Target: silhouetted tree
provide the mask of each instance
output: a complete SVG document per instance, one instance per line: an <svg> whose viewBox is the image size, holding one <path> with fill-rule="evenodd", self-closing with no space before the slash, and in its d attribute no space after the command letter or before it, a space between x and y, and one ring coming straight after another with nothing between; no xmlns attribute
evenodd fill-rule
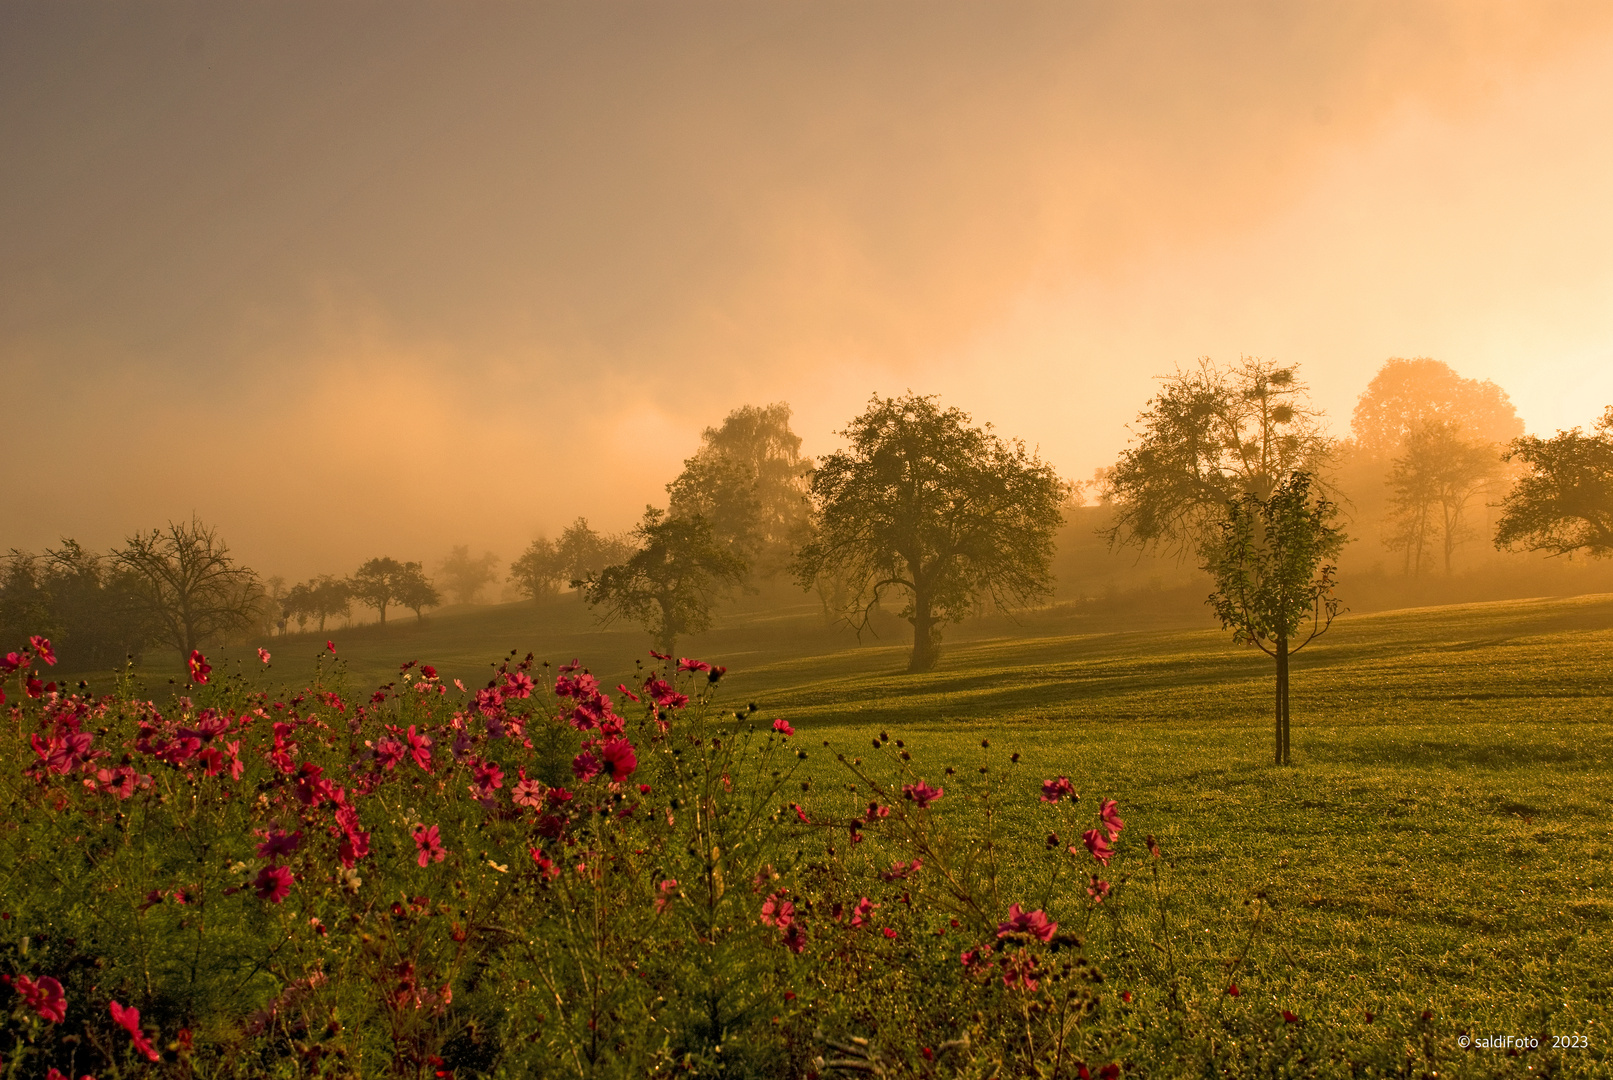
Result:
<svg viewBox="0 0 1613 1080"><path fill-rule="evenodd" d="M708 521L700 517L673 517L651 506L631 535L640 545L624 562L606 567L595 577L585 580L583 587L586 602L603 609L606 619L627 618L641 623L668 654L674 653L677 638L709 629L713 603L743 581L746 568L744 560L717 542Z"/></svg>
<svg viewBox="0 0 1613 1080"><path fill-rule="evenodd" d="M1558 432L1554 438L1523 437L1513 441L1506 457L1523 464L1526 470L1503 500L1495 538L1497 548L1520 547L1566 555L1580 550L1595 557L1613 554L1613 406L1608 407L1587 436L1578 428Z"/></svg>
<svg viewBox="0 0 1613 1080"><path fill-rule="evenodd" d="M450 555L439 566L439 579L457 604L471 604L483 588L497 580L496 568L500 560L492 552L485 552L481 557L472 557L468 545L459 545L452 548Z"/></svg>
<svg viewBox="0 0 1613 1080"><path fill-rule="evenodd" d="M1499 477L1504 465L1496 443L1464 440L1455 421L1431 419L1405 437L1400 455L1393 460L1388 483L1392 491L1390 520L1391 532L1384 542L1391 550L1405 550L1407 573L1421 573L1425 549L1435 547L1442 552L1445 574L1451 574L1454 549L1475 534L1463 518L1470 500Z"/></svg>
<svg viewBox="0 0 1613 1080"><path fill-rule="evenodd" d="M418 621L423 621L423 608L441 605L441 597L434 585L425 575L422 564L418 562L408 562L403 564L396 582L396 599L399 604L414 611Z"/></svg>
<svg viewBox="0 0 1613 1080"><path fill-rule="evenodd" d="M365 562L347 582L350 595L361 603L378 611L380 625L385 626L387 607L400 601L405 574L405 564L389 557L376 557Z"/></svg>
<svg viewBox="0 0 1613 1080"><path fill-rule="evenodd" d="M720 428L706 428L701 449L684 463L684 471L668 487L672 516L702 516L710 522L716 538L747 561L757 575L768 579L786 567L795 548L803 541L810 513L808 490L812 462L800 455L801 439L789 429L790 408L783 402L764 407L745 406L730 413Z"/></svg>
<svg viewBox="0 0 1613 1080"><path fill-rule="evenodd" d="M1351 430L1356 447L1369 458L1383 462L1402 453L1407 439L1431 423L1447 425L1455 436L1467 442L1494 443L1498 458L1501 447L1524 433L1523 423L1505 391L1494 382L1464 378L1443 362L1427 358L1392 358L1383 365L1359 398L1352 415Z"/></svg>
<svg viewBox="0 0 1613 1080"><path fill-rule="evenodd" d="M592 529L585 518L579 516L574 523L563 530L558 542L558 555L568 583L579 588L579 594L586 600L580 583L599 574L605 567L622 563L634 552L634 545L627 539L618 535L600 534Z"/></svg>
<svg viewBox="0 0 1613 1080"><path fill-rule="evenodd" d="M535 601L551 598L557 595L560 586L569 583L571 578L557 544L553 541L540 536L531 543L518 559L512 562L508 580L515 583L524 596Z"/></svg>
<svg viewBox="0 0 1613 1080"><path fill-rule="evenodd" d="M1216 541L1224 505L1246 493L1265 498L1294 470L1314 473L1325 464L1332 446L1319 426L1319 413L1307 406L1306 387L1296 379L1296 368L1245 356L1238 365L1223 370L1204 357L1197 368L1164 378L1162 390L1138 417L1138 444L1126 449L1108 475L1104 496L1115 504L1114 524L1109 532L1110 543L1134 543L1146 549L1167 548L1183 555Z"/></svg>
<svg viewBox="0 0 1613 1080"><path fill-rule="evenodd" d="M955 407L941 411L932 396L909 395L901 398L873 398L868 409L841 432L852 445L823 459L811 477L815 533L796 558L796 577L808 589L827 575L846 584L842 617L861 632L886 594L895 589L908 600L900 615L913 626L914 642L909 671L928 671L938 660L941 625L967 617L981 595L1005 605L1023 603L1050 590L1053 539L1066 489L1052 468L1027 452L1022 442L1006 442L988 430L969 426L969 417Z"/></svg>
<svg viewBox="0 0 1613 1080"><path fill-rule="evenodd" d="M1208 600L1224 627L1233 629L1235 642L1253 644L1276 661L1275 717L1275 763L1289 764L1289 657L1326 631L1340 608L1333 592L1335 567L1329 561L1339 553L1346 537L1334 523L1336 506L1311 492L1312 478L1302 471L1293 473L1266 498L1247 492L1226 504L1216 540L1204 547L1205 569L1215 580L1215 589Z"/></svg>
<svg viewBox="0 0 1613 1080"><path fill-rule="evenodd" d="M130 599L137 615L152 629L155 639L176 648L185 655L205 644L252 627L258 615L262 586L251 569L237 565L215 529L193 518L189 523L170 523L167 528L128 537L123 547L112 552L112 565L127 575Z"/></svg>

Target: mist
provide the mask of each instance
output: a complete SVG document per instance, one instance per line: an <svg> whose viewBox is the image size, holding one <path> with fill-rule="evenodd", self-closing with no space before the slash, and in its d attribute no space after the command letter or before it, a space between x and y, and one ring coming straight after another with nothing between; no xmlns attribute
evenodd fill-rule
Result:
<svg viewBox="0 0 1613 1080"><path fill-rule="evenodd" d="M872 393L930 392L1034 446L1069 479L1112 463L1158 376L1207 355L1227 362L1247 353L1297 364L1339 436L1371 374L1390 356L1430 356L1506 388L1532 433L1590 422L1613 397L1613 215L1604 194L1613 148L1613 16L1600 4L1494 7L1454 4L1321 6L716 4L480 5L9 5L0 11L0 139L9 159L0 203L0 351L12 408L1 438L15 478L0 521L5 546L36 550L68 535L102 550L135 530L199 514L260 574L343 573L377 553L434 563L460 543L509 558L581 515L614 532L657 503L706 428L743 403L789 401L807 455L823 454Z"/></svg>

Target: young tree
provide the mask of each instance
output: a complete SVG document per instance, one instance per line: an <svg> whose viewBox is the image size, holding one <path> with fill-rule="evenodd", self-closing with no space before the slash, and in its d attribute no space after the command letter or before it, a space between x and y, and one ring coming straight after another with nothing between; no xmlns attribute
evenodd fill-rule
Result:
<svg viewBox="0 0 1613 1080"><path fill-rule="evenodd" d="M377 557L365 562L347 582L348 590L352 598L378 611L380 625L385 626L387 606L399 601L405 574L405 564L389 557Z"/></svg>
<svg viewBox="0 0 1613 1080"><path fill-rule="evenodd" d="M155 638L187 655L201 645L251 627L259 614L262 588L255 574L248 568L237 565L215 529L194 518L188 523L171 523L166 528L129 537L123 547L112 552L112 566L126 574L135 614L153 629Z"/></svg>
<svg viewBox="0 0 1613 1080"><path fill-rule="evenodd" d="M550 599L557 595L560 587L571 580L557 544L545 537L539 536L527 548L510 566L509 578L528 599L535 601Z"/></svg>
<svg viewBox="0 0 1613 1080"><path fill-rule="evenodd" d="M1053 538L1066 488L1053 470L1017 442L1006 442L988 430L969 426L969 417L956 408L940 411L933 397L912 395L873 401L842 433L852 445L823 459L811 478L815 534L796 556L796 577L808 589L827 576L847 583L842 617L861 632L884 597L894 589L907 599L901 616L913 626L914 640L908 671L929 671L938 660L941 626L971 614L977 597L988 596L1004 605L1023 603L1050 590Z"/></svg>
<svg viewBox="0 0 1613 1080"><path fill-rule="evenodd" d="M704 516L711 524L716 537L750 564L759 577L770 578L786 567L805 530L810 512L808 490L812 461L800 455L801 439L789 428L790 407L782 402L765 407L745 406L730 413L720 428L706 428L701 449L684 463L684 471L668 487L672 516Z"/></svg>
<svg viewBox="0 0 1613 1080"><path fill-rule="evenodd" d="M1313 479L1300 470L1293 473L1266 498L1247 492L1226 503L1216 542L1206 545L1204 569L1214 577L1215 589L1207 600L1224 626L1233 630L1236 643L1254 644L1276 661L1275 719L1275 763L1289 764L1289 658L1327 630L1340 608L1333 591L1335 567L1328 561L1337 557L1346 537L1334 523L1336 506L1311 490Z"/></svg>
<svg viewBox="0 0 1613 1080"><path fill-rule="evenodd" d="M587 601L580 583L599 574L605 567L622 563L634 552L634 545L622 536L600 534L592 529L585 518L579 516L574 523L563 530L558 542L558 557L564 573L566 582L578 588L580 596Z"/></svg>
<svg viewBox="0 0 1613 1080"><path fill-rule="evenodd" d="M418 622L423 621L423 608L441 605L441 597L431 581L425 576L422 563L418 562L402 563L402 568L396 580L396 599L399 604L414 611Z"/></svg>
<svg viewBox="0 0 1613 1080"><path fill-rule="evenodd" d="M1613 555L1613 406L1608 407L1587 436L1577 427L1548 439L1527 436L1513 441L1506 458L1523 463L1526 470L1503 500L1494 543L1499 549L1520 546L1560 555L1581 551L1593 556Z"/></svg>
<svg viewBox="0 0 1613 1080"><path fill-rule="evenodd" d="M1296 379L1297 368L1245 356L1236 367L1221 369L1204 357L1197 368L1164 378L1162 390L1139 416L1140 434L1136 445L1125 450L1108 474L1104 496L1116 506L1109 542L1172 550L1184 556L1216 540L1223 507L1246 492L1265 498L1294 470L1316 473L1327 461L1332 443L1322 433L1319 413L1307 406L1306 387Z"/></svg>
<svg viewBox="0 0 1613 1080"><path fill-rule="evenodd" d="M632 534L640 546L622 563L605 567L596 577L587 578L582 589L587 603L603 609L606 621L625 617L641 623L668 654L673 654L677 638L710 628L712 604L742 582L747 568L743 560L716 541L709 522L700 517L674 517L648 506L643 519Z"/></svg>
<svg viewBox="0 0 1613 1080"><path fill-rule="evenodd" d="M1392 530L1385 540L1386 547L1406 551L1406 573L1421 574L1425 550L1438 544L1447 576L1452 572L1452 557L1457 547L1475 534L1463 518L1471 499L1498 478L1504 465L1496 443L1465 440L1454 420L1428 420L1404 438L1401 455L1393 460L1388 483L1392 491L1389 522Z"/></svg>
<svg viewBox="0 0 1613 1080"><path fill-rule="evenodd" d="M458 604L472 604L483 588L497 580L496 568L500 560L492 552L485 552L481 557L472 557L468 545L456 545L439 566L439 576L448 592Z"/></svg>

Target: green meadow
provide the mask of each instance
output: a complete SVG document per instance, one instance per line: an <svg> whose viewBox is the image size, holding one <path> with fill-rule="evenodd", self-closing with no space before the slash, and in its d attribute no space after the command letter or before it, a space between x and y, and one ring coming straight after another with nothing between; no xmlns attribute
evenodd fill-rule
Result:
<svg viewBox="0 0 1613 1080"><path fill-rule="evenodd" d="M1258 1002L1337 1029L1344 1040L1397 1038L1462 1072L1606 1074L1613 961L1613 767L1613 595L1348 614L1295 660L1292 767L1271 764L1271 661L1211 627L1105 631L1102 621L1073 606L955 627L936 672L908 676L899 633L860 643L826 626L809 605L782 614L733 613L721 628L679 649L729 667L721 700L789 718L808 748L818 783L805 803L814 815L837 813L844 774L822 744L854 756L881 730L907 742L918 774L941 783L945 766L974 770L989 740L996 765L1009 769L1005 817L1028 859L1040 854L1051 817L1037 799L1041 779L1067 775L1093 811L1100 797L1118 798L1134 846L1149 832L1159 837L1165 925L1129 935L1093 929L1095 957L1121 980L1153 959L1124 955L1123 942L1148 939L1162 957L1166 946L1185 989L1207 1002L1237 981L1240 1008ZM578 656L611 685L630 676L647 638L627 628L599 628L579 606L473 608L389 627L331 631L351 690L386 681L400 659L421 659L474 687L511 648L561 663ZM246 652L215 659L273 682L306 679L324 637L272 641L276 659L266 675ZM1514 1034L1544 1039L1542 1048L1510 1060L1502 1050L1458 1050L1457 1039ZM1132 1006L1144 1016L1159 985L1139 987ZM1550 1037L1582 1036L1588 1047L1552 1050ZM1050 897L1050 914L1076 913L1074 897ZM156 691L162 666L145 673Z"/></svg>

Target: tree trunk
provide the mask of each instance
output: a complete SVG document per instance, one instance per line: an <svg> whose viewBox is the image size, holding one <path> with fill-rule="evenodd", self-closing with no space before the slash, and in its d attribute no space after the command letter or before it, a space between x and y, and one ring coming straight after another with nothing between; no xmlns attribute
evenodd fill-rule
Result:
<svg viewBox="0 0 1613 1080"><path fill-rule="evenodd" d="M911 621L914 633L913 649L908 670L909 674L932 670L939 658L939 643L936 622L931 613L929 596L921 594L915 597L914 615Z"/></svg>
<svg viewBox="0 0 1613 1080"><path fill-rule="evenodd" d="M383 603L379 605L379 620L380 626L384 627L386 622L386 612L387 604Z"/></svg>
<svg viewBox="0 0 1613 1080"><path fill-rule="evenodd" d="M1276 641L1277 684L1276 691L1276 763L1280 765L1290 764L1289 741L1289 651L1286 637L1279 637Z"/></svg>

